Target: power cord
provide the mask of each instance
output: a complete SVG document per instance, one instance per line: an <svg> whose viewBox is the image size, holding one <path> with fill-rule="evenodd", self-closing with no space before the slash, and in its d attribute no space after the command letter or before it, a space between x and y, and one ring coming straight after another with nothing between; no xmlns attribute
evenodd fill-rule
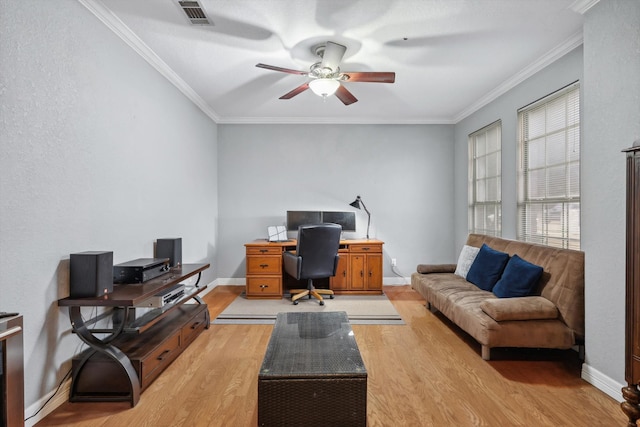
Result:
<svg viewBox="0 0 640 427"><path fill-rule="evenodd" d="M403 280L403 284L406 285L408 284L404 275L401 274L398 269L397 266L392 265L391 267L391 271L397 276L402 278Z"/></svg>
<svg viewBox="0 0 640 427"><path fill-rule="evenodd" d="M66 373L60 381L57 387L54 392L43 404L35 413L25 419L26 422L40 413L53 398L57 395L65 381L69 377L72 372L72 366ZM97 307L92 307L90 314L91 318L97 318ZM83 350L86 345L82 342L80 342L75 354L79 353Z"/></svg>
<svg viewBox="0 0 640 427"><path fill-rule="evenodd" d="M71 367L66 374L64 376L58 385L55 391L38 410L32 415L26 418L25 421L26 421L34 417L44 409L44 408L53 398L59 391L67 377L71 374L72 370Z"/></svg>

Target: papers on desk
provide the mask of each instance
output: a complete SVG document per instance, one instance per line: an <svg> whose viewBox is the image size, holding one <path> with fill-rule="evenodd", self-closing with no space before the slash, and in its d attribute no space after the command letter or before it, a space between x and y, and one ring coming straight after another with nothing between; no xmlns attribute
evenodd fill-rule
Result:
<svg viewBox="0 0 640 427"><path fill-rule="evenodd" d="M289 240L287 238L287 234L286 229L284 226L268 226L268 240L274 242L285 241Z"/></svg>

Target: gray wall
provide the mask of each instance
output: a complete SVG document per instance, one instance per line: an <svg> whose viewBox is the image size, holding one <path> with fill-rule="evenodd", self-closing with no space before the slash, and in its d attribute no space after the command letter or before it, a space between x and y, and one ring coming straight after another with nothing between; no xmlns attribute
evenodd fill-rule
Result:
<svg viewBox="0 0 640 427"><path fill-rule="evenodd" d="M220 245L226 249L219 256L219 277L245 277L244 242L266 237L266 226L284 224L286 210L355 210L347 205L360 195L373 217L370 236L384 241L384 276L391 277L390 258L397 258L399 272L408 277L419 262L450 262L455 258L451 238L453 231L453 145L453 125L219 125L219 211ZM366 230L366 213L358 211L357 232L345 237L364 237Z"/></svg>
<svg viewBox="0 0 640 427"><path fill-rule="evenodd" d="M2 118L0 125L0 310L22 312L24 319L25 402L27 409L54 389L70 366L70 357L81 348L80 340L71 333L67 310L57 307L57 299L68 296L68 254L88 250L112 250L115 263L153 255L153 241L159 237L183 237L183 262L214 262L216 253L217 189L216 159L216 125L91 14L77 0L40 1L0 1L0 97ZM205 284L213 280L213 270L202 279Z"/></svg>
<svg viewBox="0 0 640 427"><path fill-rule="evenodd" d="M459 250L466 240L468 229L467 221L468 139L469 134L497 120L502 120L502 237L516 239L517 196L516 191L517 163L517 110L522 107L577 80L581 80L583 67L582 56L582 45L567 54L473 114L456 124L455 129L455 213L455 236L456 246Z"/></svg>
<svg viewBox="0 0 640 427"><path fill-rule="evenodd" d="M624 382L625 236L625 156L620 150L631 146L640 136L640 2L628 0L601 1L586 13L584 29L584 60L582 180L582 239L586 260L586 362L596 375L600 373L619 382Z"/></svg>

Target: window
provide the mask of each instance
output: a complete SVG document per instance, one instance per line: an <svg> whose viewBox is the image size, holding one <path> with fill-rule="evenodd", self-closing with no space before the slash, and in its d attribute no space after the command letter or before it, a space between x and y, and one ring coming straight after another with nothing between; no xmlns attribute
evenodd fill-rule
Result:
<svg viewBox="0 0 640 427"><path fill-rule="evenodd" d="M580 249L580 132L579 83L577 82L518 111L519 137L518 206L518 239L563 248Z"/></svg>
<svg viewBox="0 0 640 427"><path fill-rule="evenodd" d="M501 236L501 215L502 211L501 198L501 121L497 121L469 135L469 181L468 185L469 199L469 206L468 219L470 232L496 236Z"/></svg>

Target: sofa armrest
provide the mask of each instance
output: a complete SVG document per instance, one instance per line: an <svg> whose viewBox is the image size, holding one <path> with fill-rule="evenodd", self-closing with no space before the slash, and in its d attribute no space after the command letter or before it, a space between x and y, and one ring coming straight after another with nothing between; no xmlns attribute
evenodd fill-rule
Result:
<svg viewBox="0 0 640 427"><path fill-rule="evenodd" d="M417 267L417 272L422 274L439 273L454 273L456 268L456 264L419 264Z"/></svg>
<svg viewBox="0 0 640 427"><path fill-rule="evenodd" d="M526 297L504 298L494 298L485 300L480 304L480 308L488 315L497 321L516 320L529 320L556 319L558 316L558 309L552 302L541 296L528 296Z"/></svg>

